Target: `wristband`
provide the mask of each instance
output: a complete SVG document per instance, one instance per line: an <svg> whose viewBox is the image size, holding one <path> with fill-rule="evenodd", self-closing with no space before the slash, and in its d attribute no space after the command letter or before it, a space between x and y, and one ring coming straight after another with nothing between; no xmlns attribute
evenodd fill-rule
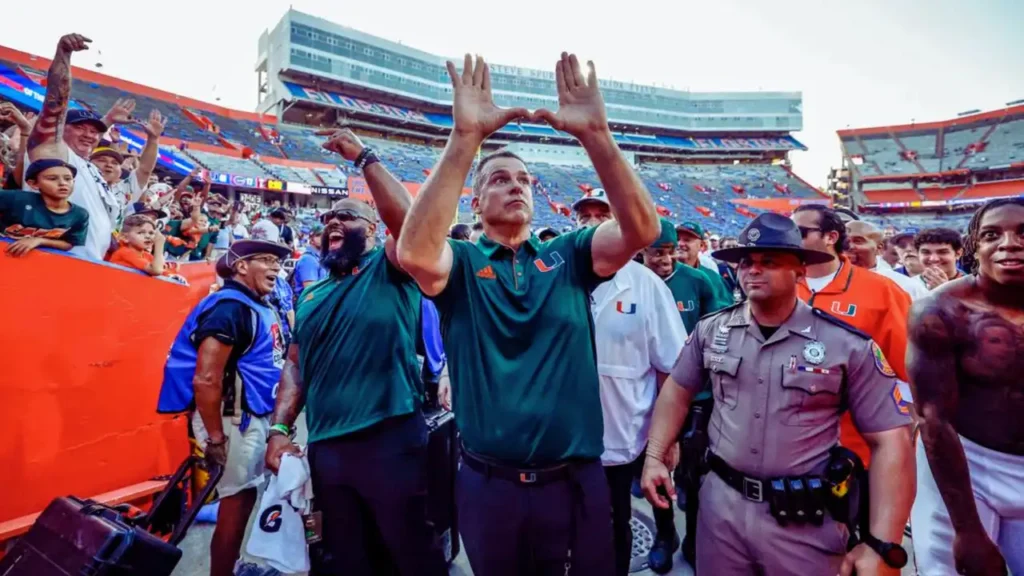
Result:
<svg viewBox="0 0 1024 576"><path fill-rule="evenodd" d="M276 432L281 434L285 436L291 436L292 432L292 428L284 424L279 423L271 426L270 428L270 432Z"/></svg>
<svg viewBox="0 0 1024 576"><path fill-rule="evenodd" d="M362 170L369 165L380 161L371 147L365 147L355 159L354 164L356 168Z"/></svg>

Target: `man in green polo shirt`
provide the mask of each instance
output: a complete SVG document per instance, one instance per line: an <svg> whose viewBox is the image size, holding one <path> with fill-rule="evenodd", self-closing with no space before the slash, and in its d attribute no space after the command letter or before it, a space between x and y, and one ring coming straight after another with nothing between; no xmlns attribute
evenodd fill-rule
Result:
<svg viewBox="0 0 1024 576"><path fill-rule="evenodd" d="M733 303L733 296L725 284L718 271L717 265L709 256L706 264L701 259L702 252L706 247L703 228L695 222L683 222L676 227L678 242L677 261L701 272L708 278L718 299L723 302Z"/></svg>
<svg viewBox="0 0 1024 576"><path fill-rule="evenodd" d="M398 266L393 243L400 235L411 198L406 188L385 169L372 149L365 147L350 130L330 131L324 148L337 152L361 169L390 236L382 248L376 241L377 215L366 202L350 198L340 199L324 217L320 260L330 276L304 289L297 307L295 332L282 373L267 449L267 467L276 473L284 453L298 453L289 436L298 413L305 405L309 435L308 455L316 505L322 516L322 554L313 556L313 573L372 576L397 569L397 573L439 576L448 572L438 540L426 518L426 450L428 430L420 408L424 397L415 345L419 337L422 296L413 279Z"/></svg>
<svg viewBox="0 0 1024 576"><path fill-rule="evenodd" d="M563 53L555 72L560 107L558 112L498 108L493 102L486 63L467 55L461 75L450 61L447 65L454 89L453 130L441 158L414 201L398 244L399 261L437 306L441 319L456 416L464 446L457 493L460 527L473 572L490 576L561 573L611 576L614 565L608 485L601 464L603 426L590 302L592 290L620 269L658 236L658 217L650 196L612 138L593 66L585 78L576 57ZM515 119L541 120L576 137L590 156L616 219L541 242L529 232L533 214L531 175L521 158L505 150L481 158L474 173L472 208L483 223L484 235L474 244L445 238L478 149L488 135Z"/></svg>
<svg viewBox="0 0 1024 576"><path fill-rule="evenodd" d="M669 220L661 218L661 234L656 242L643 252L644 264L664 280L672 293L687 332L691 333L701 317L715 312L732 304L731 299L726 300L714 290L712 281L704 268L698 263L696 267L678 262L675 257L679 244L677 229ZM648 556L649 567L656 573L663 574L671 570L673 553L680 543L674 524L674 514L671 507L666 509L654 508L658 532ZM686 537L683 549L685 558L692 563L692 554L687 550L693 546L696 527L696 494L700 484L693 482L694 474L680 474L681 486L686 495L685 505L687 514ZM692 417L685 424L683 430L690 439L706 433L706 429L694 430L697 423L706 424L702 416L710 413L711 390L704 390L695 397L694 404L697 408L691 413ZM688 223L680 226L696 226L698 234L703 234L698 225Z"/></svg>

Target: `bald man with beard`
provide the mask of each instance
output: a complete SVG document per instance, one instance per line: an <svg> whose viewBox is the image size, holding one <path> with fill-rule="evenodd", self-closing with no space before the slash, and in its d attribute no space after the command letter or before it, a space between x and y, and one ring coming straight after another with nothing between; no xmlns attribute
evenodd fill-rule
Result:
<svg viewBox="0 0 1024 576"><path fill-rule="evenodd" d="M928 295L929 291L920 278L912 278L895 271L881 258L884 242L882 231L872 224L864 221L851 221L846 224L849 246L846 253L852 264L872 271L891 280L910 296L913 301Z"/></svg>

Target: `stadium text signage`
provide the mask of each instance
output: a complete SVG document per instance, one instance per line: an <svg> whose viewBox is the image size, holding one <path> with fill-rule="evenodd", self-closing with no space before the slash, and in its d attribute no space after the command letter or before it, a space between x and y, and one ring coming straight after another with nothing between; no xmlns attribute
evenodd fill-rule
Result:
<svg viewBox="0 0 1024 576"><path fill-rule="evenodd" d="M285 181L232 174L215 172L210 172L210 178L213 183L231 187L241 188L262 189L277 192L284 192L296 194L312 194L311 187L306 183Z"/></svg>
<svg viewBox="0 0 1024 576"><path fill-rule="evenodd" d="M348 191L346 188L342 188L326 186L312 186L310 188L312 195L318 195L334 197L348 197Z"/></svg>

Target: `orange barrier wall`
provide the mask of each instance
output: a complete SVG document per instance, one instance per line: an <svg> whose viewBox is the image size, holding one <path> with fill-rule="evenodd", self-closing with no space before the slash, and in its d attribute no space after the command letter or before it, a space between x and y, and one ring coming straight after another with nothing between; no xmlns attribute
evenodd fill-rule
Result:
<svg viewBox="0 0 1024 576"><path fill-rule="evenodd" d="M20 259L5 255L6 242L0 242L0 290L4 303L4 329L0 333L0 418L5 430L0 439L0 522L40 511L54 497L71 494L90 497L171 473L188 452L184 418L157 415L155 410L164 362L171 343L188 312L208 291L215 278L212 264L184 264L179 272L191 282L189 288L116 267L37 250Z"/></svg>

